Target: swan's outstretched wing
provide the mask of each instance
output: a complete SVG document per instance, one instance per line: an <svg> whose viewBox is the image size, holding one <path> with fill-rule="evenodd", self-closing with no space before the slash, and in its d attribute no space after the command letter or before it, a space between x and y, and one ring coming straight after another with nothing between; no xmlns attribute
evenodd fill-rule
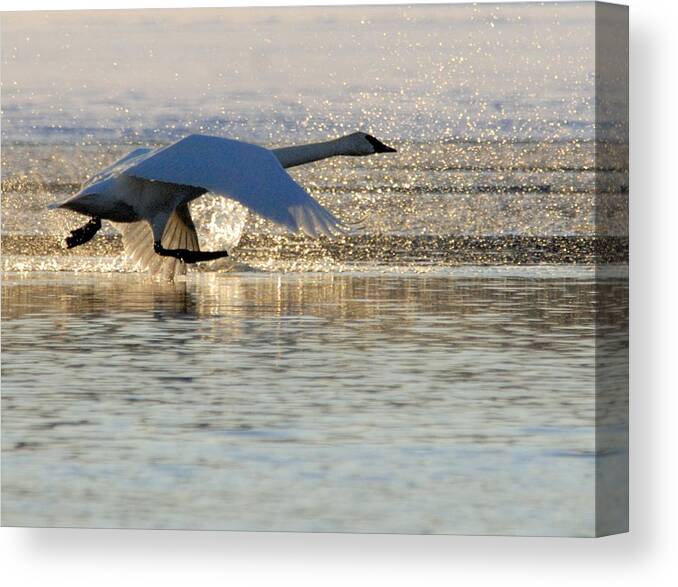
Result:
<svg viewBox="0 0 678 587"><path fill-rule="evenodd" d="M96 193L102 189L105 183L114 179L116 175L122 173L128 168L137 162L147 157L149 153L151 153L156 149L150 148L137 148L99 172L88 180L82 187L78 195L85 195L91 193Z"/></svg>
<svg viewBox="0 0 678 587"><path fill-rule="evenodd" d="M312 236L333 234L341 230L339 220L316 201L298 184L285 171L272 151L252 144L216 137L200 135L191 135L171 145L148 154L123 171L124 174L148 180L193 186L234 199L254 212L295 232L302 230Z"/></svg>
<svg viewBox="0 0 678 587"><path fill-rule="evenodd" d="M114 185L115 177L123 172L128 168L152 153L156 149L150 148L137 148L88 179L82 186L78 193L70 196L65 200L58 200L47 205L48 209L56 209L62 206L68 202L76 199L84 195L100 193L105 191Z"/></svg>

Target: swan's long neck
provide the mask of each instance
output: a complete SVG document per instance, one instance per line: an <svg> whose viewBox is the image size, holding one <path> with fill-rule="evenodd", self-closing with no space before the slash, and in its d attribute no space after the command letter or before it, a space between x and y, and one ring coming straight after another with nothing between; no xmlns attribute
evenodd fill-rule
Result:
<svg viewBox="0 0 678 587"><path fill-rule="evenodd" d="M273 150L283 167L287 168L320 160L327 158L336 156L353 154L345 140L346 136L341 138L332 140L325 142L315 143L304 145L279 148Z"/></svg>

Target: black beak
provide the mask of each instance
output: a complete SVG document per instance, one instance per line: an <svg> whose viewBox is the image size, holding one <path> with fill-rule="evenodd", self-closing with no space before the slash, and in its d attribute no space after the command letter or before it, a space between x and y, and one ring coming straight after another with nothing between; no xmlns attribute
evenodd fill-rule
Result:
<svg viewBox="0 0 678 587"><path fill-rule="evenodd" d="M366 135L366 138L371 144L374 147L375 153L392 153L397 152L395 149L386 145L374 137L370 135Z"/></svg>

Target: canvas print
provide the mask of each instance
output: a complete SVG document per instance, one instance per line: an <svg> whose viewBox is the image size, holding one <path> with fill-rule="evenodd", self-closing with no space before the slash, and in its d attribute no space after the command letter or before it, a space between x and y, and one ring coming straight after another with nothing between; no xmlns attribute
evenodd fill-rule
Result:
<svg viewBox="0 0 678 587"><path fill-rule="evenodd" d="M594 2L88 11L2 12L2 48L2 524L9 526L572 536L600 536L628 530L628 8Z"/></svg>

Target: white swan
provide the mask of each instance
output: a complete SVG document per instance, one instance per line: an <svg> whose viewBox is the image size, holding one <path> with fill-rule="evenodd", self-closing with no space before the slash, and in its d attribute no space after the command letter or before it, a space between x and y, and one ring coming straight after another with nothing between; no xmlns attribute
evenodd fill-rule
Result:
<svg viewBox="0 0 678 587"><path fill-rule="evenodd" d="M72 248L90 241L100 228L102 219L125 224L123 236L127 253L143 267L170 277L185 270L183 264L216 259L228 256L228 251L200 251L197 235L187 204L208 192L231 198L258 214L294 232L302 231L311 236L332 235L341 231L339 220L315 200L291 178L284 168L342 155L359 156L396 151L370 135L358 132L331 141L271 150L248 143L213 136L190 135L166 147L157 149L141 148L135 150L91 178L76 195L48 207L66 209L91 217L90 221L66 238L67 247Z"/></svg>

